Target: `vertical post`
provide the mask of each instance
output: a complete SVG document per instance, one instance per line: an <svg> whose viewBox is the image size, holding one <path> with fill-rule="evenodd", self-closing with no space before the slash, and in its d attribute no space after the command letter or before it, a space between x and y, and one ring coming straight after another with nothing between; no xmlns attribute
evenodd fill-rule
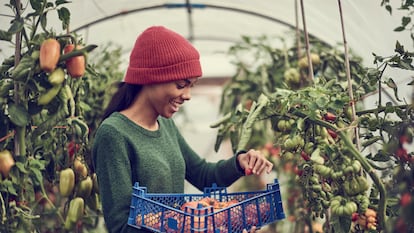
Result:
<svg viewBox="0 0 414 233"><path fill-rule="evenodd" d="M301 10L303 25L305 40L306 51L308 64L309 77L313 82L314 77L313 70L313 65L311 61L310 49L308 32L307 31L306 20L304 8L303 0L300 0Z"/></svg>
<svg viewBox="0 0 414 233"><path fill-rule="evenodd" d="M194 38L193 22L192 17L192 9L191 5L190 0L186 0L186 5L188 16L188 20L189 36L189 41L192 42L193 42Z"/></svg>
<svg viewBox="0 0 414 233"><path fill-rule="evenodd" d="M298 4L298 0L295 0L295 7L294 5L295 11L295 23L296 29L297 47L297 55L298 60L300 59L302 55L301 52L301 39L299 27L299 21Z"/></svg>
<svg viewBox="0 0 414 233"><path fill-rule="evenodd" d="M338 0L338 3L340 14L341 25L342 33L344 48L345 63L347 80L349 97L350 97L350 106L352 110L352 121L354 122L356 119L356 115L355 102L354 98L353 93L351 78L349 60L349 55L347 41L345 31L343 15L342 9L341 0ZM356 127L355 126L354 131L355 138L357 149L359 150L361 149L359 137L358 128Z"/></svg>
<svg viewBox="0 0 414 233"><path fill-rule="evenodd" d="M25 147L24 143L25 133L25 127L18 126L16 129L14 137L14 155L24 155L25 153ZM16 34L15 39L16 40L15 47L15 57L14 61L15 67L17 66L20 61L21 57L20 58L21 50L21 33L19 30ZM16 104L19 104L21 101L19 94L20 86L16 81L14 84L14 100ZM16 8L16 14L15 16L16 20L19 20L21 16L21 2L20 0L16 0L15 2Z"/></svg>

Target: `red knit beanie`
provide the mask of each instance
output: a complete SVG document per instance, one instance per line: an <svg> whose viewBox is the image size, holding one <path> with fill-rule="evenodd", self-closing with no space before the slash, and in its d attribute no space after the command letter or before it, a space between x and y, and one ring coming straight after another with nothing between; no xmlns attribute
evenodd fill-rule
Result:
<svg viewBox="0 0 414 233"><path fill-rule="evenodd" d="M177 33L162 26L152 26L147 29L140 35L139 35L131 52L129 64L124 81L131 84L149 84L165 82L189 78L200 77L202 73L198 52L187 39Z"/></svg>

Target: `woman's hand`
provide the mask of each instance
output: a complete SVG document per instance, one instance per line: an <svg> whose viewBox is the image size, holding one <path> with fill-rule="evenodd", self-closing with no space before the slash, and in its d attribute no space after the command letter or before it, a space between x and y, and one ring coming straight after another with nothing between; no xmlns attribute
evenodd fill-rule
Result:
<svg viewBox="0 0 414 233"><path fill-rule="evenodd" d="M251 232L249 232L245 229L244 228L243 233L255 233L259 233L258 228L257 230L255 226L253 226L250 231Z"/></svg>
<svg viewBox="0 0 414 233"><path fill-rule="evenodd" d="M264 155L259 151L257 151L253 149L252 149L244 153L242 153L238 155L237 159L241 168L246 171L247 170L251 170L252 173L256 175L260 175L264 172L269 173L272 171L273 165L270 161L268 161Z"/></svg>

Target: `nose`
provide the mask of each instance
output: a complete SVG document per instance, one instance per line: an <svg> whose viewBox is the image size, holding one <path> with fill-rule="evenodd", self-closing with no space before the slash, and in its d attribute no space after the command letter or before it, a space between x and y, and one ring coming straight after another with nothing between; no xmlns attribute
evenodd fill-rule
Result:
<svg viewBox="0 0 414 233"><path fill-rule="evenodd" d="M182 97L184 100L190 100L191 98L191 89L190 87L186 87L183 92Z"/></svg>

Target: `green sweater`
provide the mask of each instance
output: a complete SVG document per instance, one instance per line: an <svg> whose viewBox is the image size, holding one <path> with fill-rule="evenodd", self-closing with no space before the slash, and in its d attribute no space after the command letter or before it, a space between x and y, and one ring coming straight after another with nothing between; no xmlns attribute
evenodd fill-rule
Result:
<svg viewBox="0 0 414 233"><path fill-rule="evenodd" d="M242 171L234 155L229 160L222 160L215 163L208 162L193 151L179 132L173 120L159 117L159 131L149 131L139 126L120 113L116 112L104 120L98 129L95 136L92 150L94 167L97 174L105 222L109 232L144 232L127 225L130 209L132 189L135 182L139 182L139 186L146 186L148 193L184 193L184 179L200 190L215 183L219 186L226 187L230 185L243 175Z"/></svg>

